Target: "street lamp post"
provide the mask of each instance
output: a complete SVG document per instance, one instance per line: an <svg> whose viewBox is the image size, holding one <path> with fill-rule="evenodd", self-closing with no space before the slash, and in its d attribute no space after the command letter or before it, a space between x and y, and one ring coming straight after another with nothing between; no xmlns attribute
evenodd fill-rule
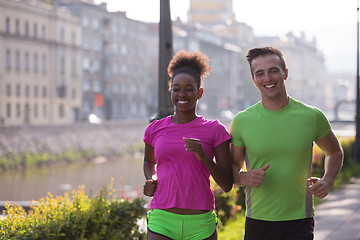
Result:
<svg viewBox="0 0 360 240"><path fill-rule="evenodd" d="M356 84L356 114L355 118L356 126L356 134L354 148L354 160L359 163L360 163L360 101L359 80L360 82L359 75L359 0L357 2L357 65Z"/></svg>
<svg viewBox="0 0 360 240"><path fill-rule="evenodd" d="M174 110L168 89L168 84L169 76L168 78L167 68L173 54L173 45L172 26L170 10L170 0L160 0L160 11L159 34L159 60L158 83L158 111L154 118L150 120L160 119L169 115L173 114Z"/></svg>

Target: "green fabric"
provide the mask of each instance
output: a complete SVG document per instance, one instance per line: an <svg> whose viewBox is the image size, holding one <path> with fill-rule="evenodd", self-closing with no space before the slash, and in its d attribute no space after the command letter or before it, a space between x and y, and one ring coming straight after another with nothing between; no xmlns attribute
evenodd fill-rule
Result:
<svg viewBox="0 0 360 240"><path fill-rule="evenodd" d="M330 131L330 125L327 119L319 109L304 104L289 97L289 104L284 108L279 111L271 111L263 107L262 101L244 111L237 114L234 119L231 126L232 144L241 147L245 147L247 155L246 166L248 170L259 168L270 164L269 168L266 172L266 176L262 185L258 188L247 188L246 213L248 217L261 220L272 221L283 221L292 220L310 217L314 215L312 195L307 191L307 179L310 175L313 141L326 136Z"/></svg>
<svg viewBox="0 0 360 240"><path fill-rule="evenodd" d="M200 240L208 238L213 235L216 230L217 224L217 217L213 210L203 214L189 215L183 215L171 213L163 210L158 209L154 209L149 212L147 216L148 222L148 229L153 232L167 237L176 240Z"/></svg>

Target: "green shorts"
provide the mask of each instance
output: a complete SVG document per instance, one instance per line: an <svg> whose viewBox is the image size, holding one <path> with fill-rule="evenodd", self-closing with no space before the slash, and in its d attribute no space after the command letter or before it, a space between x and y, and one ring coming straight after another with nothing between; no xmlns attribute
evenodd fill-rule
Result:
<svg viewBox="0 0 360 240"><path fill-rule="evenodd" d="M163 210L158 209L154 209L149 212L147 216L148 224L148 230L154 233L162 235L175 240L202 240L208 238L212 236L216 230L217 224L217 217L213 210L203 214L189 215L182 215L168 212Z"/></svg>

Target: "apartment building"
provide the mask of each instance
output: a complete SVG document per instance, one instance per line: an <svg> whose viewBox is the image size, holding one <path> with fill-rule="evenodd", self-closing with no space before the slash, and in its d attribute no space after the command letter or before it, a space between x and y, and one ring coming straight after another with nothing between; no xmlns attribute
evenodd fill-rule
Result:
<svg viewBox="0 0 360 240"><path fill-rule="evenodd" d="M79 120L82 94L80 90L81 82L80 60L81 52L79 47L81 35L78 18L73 17L65 8L54 8L48 4L36 1L26 0L0 0L0 114L1 122L6 125L18 125L29 124L36 125L59 124L66 124Z"/></svg>
<svg viewBox="0 0 360 240"><path fill-rule="evenodd" d="M127 18L125 12L111 12L107 11L105 2L99 5L95 5L93 1L69 0L59 0L54 2L55 5L65 7L75 15L80 21L82 32L82 61L83 83L82 87L83 97L83 105L82 107L83 119L85 119L91 114L95 114L102 119L112 120L115 119L125 119L148 118L151 114L148 107L147 92L151 85L156 85L157 82L150 73L154 60L149 53L149 42L153 39L146 23Z"/></svg>

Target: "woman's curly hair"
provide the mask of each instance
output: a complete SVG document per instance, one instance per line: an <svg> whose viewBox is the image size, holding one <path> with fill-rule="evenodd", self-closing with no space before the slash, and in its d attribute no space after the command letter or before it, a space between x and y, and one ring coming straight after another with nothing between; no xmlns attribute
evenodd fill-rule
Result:
<svg viewBox="0 0 360 240"><path fill-rule="evenodd" d="M169 90L171 90L172 82L174 78L177 74L184 73L188 74L194 77L196 81L199 89L202 85L203 78L209 75L209 73L212 69L208 64L210 60L206 55L198 51L192 52L181 50L176 53L173 57L169 64L168 69L168 75L170 76L169 85Z"/></svg>

